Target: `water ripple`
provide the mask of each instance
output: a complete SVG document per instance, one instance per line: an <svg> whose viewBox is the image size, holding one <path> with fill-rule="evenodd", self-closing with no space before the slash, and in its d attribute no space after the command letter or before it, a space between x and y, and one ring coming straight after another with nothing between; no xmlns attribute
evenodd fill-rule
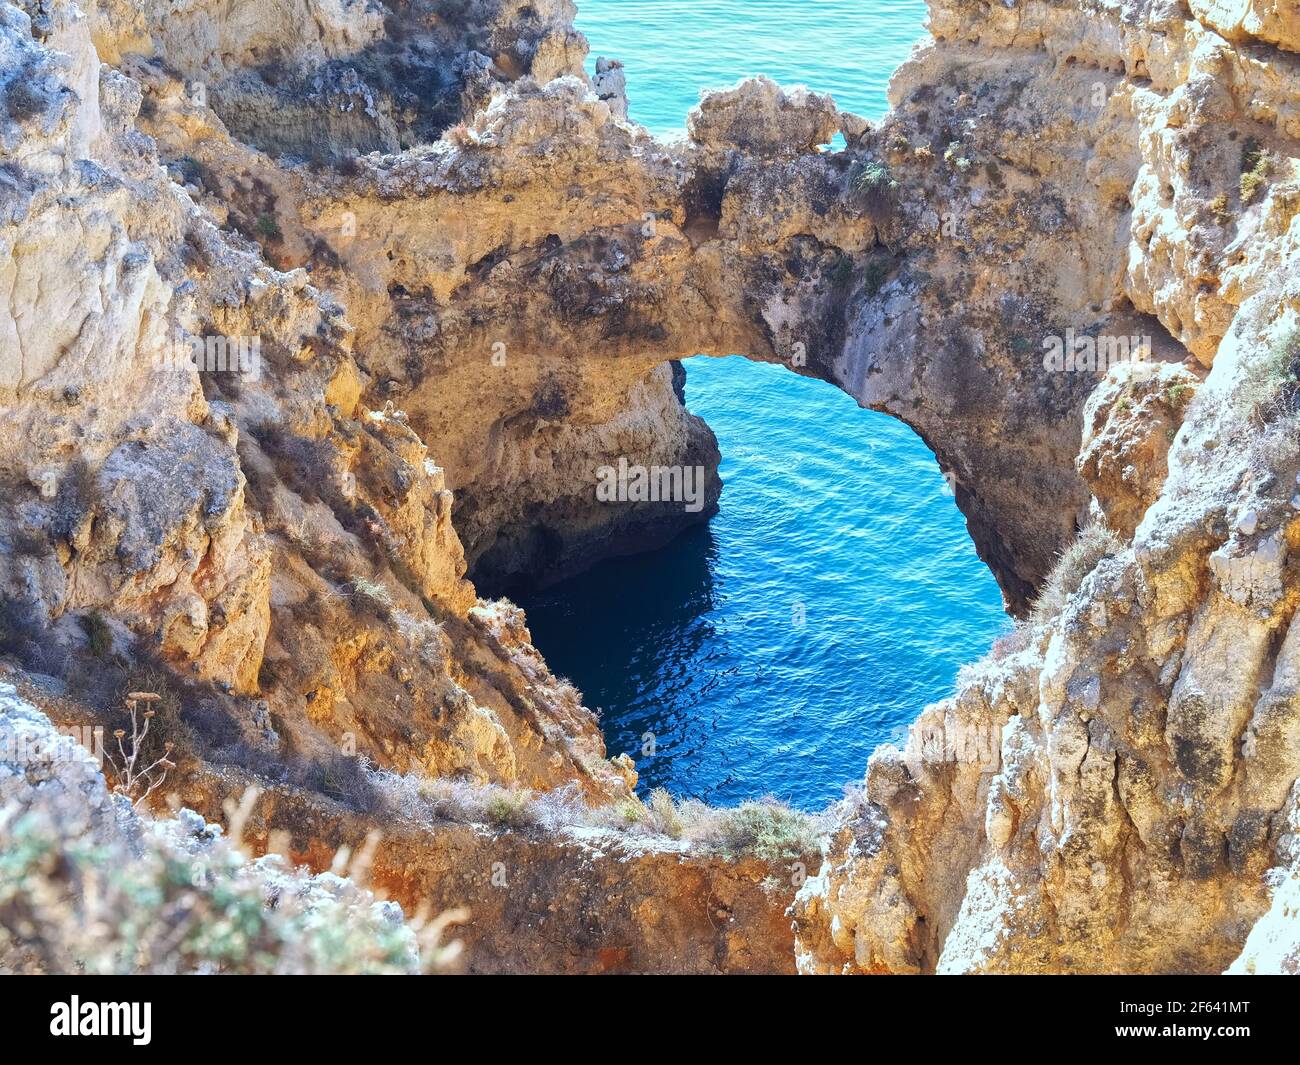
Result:
<svg viewBox="0 0 1300 1065"><path fill-rule="evenodd" d="M995 582L978 558L931 453L908 428L887 416L864 410L831 386L733 357L688 361L687 402L720 437L725 487L720 515L656 553L612 562L524 602L536 642L556 670L572 678L601 716L610 752L633 754L645 788L664 786L675 794L726 804L771 793L812 810L838 796L844 782L860 776L870 753L931 702L949 693L959 665L978 657L1007 624ZM642 755L645 734L654 735L654 756Z"/></svg>
<svg viewBox="0 0 1300 1065"><path fill-rule="evenodd" d="M578 26L591 40L593 58L602 54L623 61L627 70L632 117L657 133L669 133L684 127L686 114L698 101L700 89L728 87L744 76L765 74L781 82L805 84L815 91L832 93L841 108L876 118L885 111L888 79L924 34L925 0L701 0L578 0Z"/></svg>

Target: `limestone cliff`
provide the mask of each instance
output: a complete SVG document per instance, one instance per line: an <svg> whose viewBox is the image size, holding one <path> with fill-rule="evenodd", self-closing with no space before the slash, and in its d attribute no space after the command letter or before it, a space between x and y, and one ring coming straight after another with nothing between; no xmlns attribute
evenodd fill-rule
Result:
<svg viewBox="0 0 1300 1065"><path fill-rule="evenodd" d="M135 126L144 98L141 83L98 61L90 20L72 5L40 5L37 18L6 4L2 30L6 129L2 281L3 519L6 648L33 672L58 675L93 706L111 704L143 660L175 669L213 717L186 753L202 758L279 763L347 750L393 766L543 787L575 779L598 795L626 795L625 775L607 764L595 719L540 661L514 608L475 602L443 472L400 410L365 405L352 324L301 268L284 272L269 266L257 245L219 224L162 165L154 142Z"/></svg>
<svg viewBox="0 0 1300 1065"><path fill-rule="evenodd" d="M571 967L732 971L798 967L817 972L1212 970L1284 957L1300 743L1294 550L1300 543L1297 424L1300 59L1289 5L1161 0L931 0L931 39L893 78L890 114L875 127L819 95L754 78L701 100L683 139L661 143L627 120L621 69L605 60L592 80L570 2L273 0L251 17L224 3L0 2L0 477L0 650L33 681L30 696L55 718L110 712L124 685L165 681L177 705L182 797L208 814L252 775L271 788L264 818L309 860L383 822L394 836L380 858L394 889L456 902L452 867L507 852L540 898L571 873L583 897L570 908L611 933L589 932ZM568 837L422 828L354 802L348 815L317 804L355 799L354 754L408 778L577 792L642 817L628 760L607 761L595 718L535 653L520 611L477 593L557 578L607 554L655 544L708 515L720 492L713 434L683 408L673 363L694 354L743 354L824 379L912 426L933 449L1021 628L915 724L905 750L882 749L836 814L824 867L799 891L793 946L781 916L787 893L754 887L767 873L652 845L631 861L601 861ZM622 461L705 471L706 506L601 502L597 471ZM484 932L485 967L548 966L543 927L475 882L479 905L531 937L518 962ZM708 906L717 889L734 901L720 931ZM709 963L682 953L708 922Z"/></svg>
<svg viewBox="0 0 1300 1065"><path fill-rule="evenodd" d="M1212 971L1228 966L1269 904L1268 867L1287 865L1300 760L1295 565L1300 448L1295 389L1300 343L1297 277L1297 59L1283 51L1270 16L1227 21L1213 11L1171 3L1104 5L934 5L934 42L897 74L892 122L919 121L918 108L967 122L958 152L993 182L963 218L997 210L1002 241L1016 201L1050 231L1029 239L1059 253L1051 264L1035 258L1033 275L1076 296L1077 329L1093 314L1147 314L1145 327L1188 351L1183 369L1127 363L1111 369L1068 425L1084 434L1077 464L1091 495L1091 530L1060 572L1060 585L1017 636L964 675L953 698L924 711L903 751L885 747L873 757L860 793L843 805L827 865L802 891L798 910L800 966L809 972ZM1009 286L999 261L999 299L1019 299L1028 287ZM1006 92L979 83L993 61ZM1033 198L1006 199L1033 182ZM985 155L990 134L1002 147Z"/></svg>

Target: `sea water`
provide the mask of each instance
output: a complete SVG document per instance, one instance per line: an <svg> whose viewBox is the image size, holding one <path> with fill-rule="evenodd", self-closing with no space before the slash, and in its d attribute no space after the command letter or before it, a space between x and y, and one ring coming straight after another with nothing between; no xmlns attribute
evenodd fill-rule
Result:
<svg viewBox="0 0 1300 1065"><path fill-rule="evenodd" d="M863 410L837 389L777 367L734 358L687 360L687 407L707 420L719 438L725 487L718 516L654 553L616 560L523 601L537 645L557 672L570 677L600 714L610 754L632 754L645 790L663 786L675 795L725 805L770 794L810 811L840 796L845 783L861 777L872 750L900 734L927 704L950 694L959 665L978 658L1008 625L994 579L979 559L932 454L910 429L886 415ZM632 119L665 136L681 129L702 88L719 88L756 73L832 93L841 107L875 119L885 111L887 79L924 35L922 0L693 0L579 0L579 26L592 42L592 55L622 59L627 70Z"/></svg>

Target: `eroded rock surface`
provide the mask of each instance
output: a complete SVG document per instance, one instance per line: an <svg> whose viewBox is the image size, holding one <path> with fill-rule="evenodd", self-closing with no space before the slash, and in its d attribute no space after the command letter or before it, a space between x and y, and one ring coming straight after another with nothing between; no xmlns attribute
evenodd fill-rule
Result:
<svg viewBox="0 0 1300 1065"><path fill-rule="evenodd" d="M815 972L1008 972L1216 971L1234 961L1257 918L1276 907L1233 968L1285 967L1291 796L1300 762L1294 669L1298 450L1293 380L1297 353L1295 61L1288 55L1260 53L1216 34L1214 18L1189 18L1174 4L1132 4L1104 17L1068 6L943 4L934 6L935 44L902 70L893 84L898 99L947 64L997 47L1011 67L1005 79L1040 102L1017 168L1043 168L1055 131L1084 132L1073 169L1080 183L1059 199L1035 195L1036 210L1063 208L1072 240L1089 240L1047 277L1077 269L1099 305L1148 313L1194 357L1185 365L1113 368L1085 405L1079 468L1094 496L1094 516L1122 538L1087 569L1058 612L1039 618L962 677L954 697L925 711L902 751L886 747L874 755L859 796L843 806L829 862L802 893L798 910L800 967ZM1266 167L1248 168L1241 143L1249 137L1275 154ZM1024 113L1013 108L973 128L1015 124ZM1247 180L1249 169L1272 176L1259 187Z"/></svg>
<svg viewBox="0 0 1300 1065"><path fill-rule="evenodd" d="M14 609L5 634L39 673L66 674L101 704L115 693L93 689L147 655L202 686L223 723L215 742L234 756L281 760L349 749L391 765L541 787L578 779L596 795L626 795L626 775L605 762L597 724L573 690L549 675L514 608L480 604L468 582L445 474L399 409L365 404L352 327L338 303L312 284L306 271L270 267L256 244L224 229L163 166L152 141L135 127L145 95L140 83L99 61L90 32L99 23L71 5L40 5L36 23L20 8L6 4L2 39L9 141L4 170L3 363L3 588Z"/></svg>
<svg viewBox="0 0 1300 1065"><path fill-rule="evenodd" d="M883 748L838 816L825 867L799 893L794 951L805 972L1204 970L1286 962L1292 792L1300 765L1295 613L1300 456L1296 414L1299 64L1287 5L1132 0L1111 4L932 0L930 41L893 78L889 116L872 126L817 94L753 78L702 100L683 139L663 144L626 120L626 78L609 58L589 80L571 3L276 0L250 16L224 4L0 3L0 441L3 650L61 701L104 708L114 693L93 678L156 661L180 686L192 742L183 766L218 809L220 781L246 773L333 800L339 751L400 771L627 801L636 776L627 760L607 761L596 719L533 650L521 613L476 591L556 578L610 553L651 545L708 516L718 496L716 441L682 406L676 359L740 353L825 380L920 432L949 476L975 542L1018 614L1051 589L1029 621L915 724L906 751ZM573 968L776 969L790 941L748 872L656 854L621 866L563 842L526 843L504 834L539 898L569 869L589 916L618 901ZM386 874L401 891L456 902L452 867L487 855L469 828L438 842L403 827ZM601 502L598 471L621 462L704 470L704 505ZM528 945L509 961L498 928L483 933L484 969L546 964L545 930L483 892L490 920L527 929ZM720 883L745 927L714 932L708 962L680 955ZM330 818L311 815L294 852L317 859ZM1048 578L1083 528L1065 588Z"/></svg>

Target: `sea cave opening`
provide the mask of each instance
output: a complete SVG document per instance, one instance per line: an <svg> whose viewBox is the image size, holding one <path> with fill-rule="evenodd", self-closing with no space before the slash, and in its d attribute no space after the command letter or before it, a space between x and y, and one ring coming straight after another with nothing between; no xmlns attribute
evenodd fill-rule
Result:
<svg viewBox="0 0 1300 1065"><path fill-rule="evenodd" d="M881 743L897 741L924 706L949 694L960 665L977 659L1010 624L994 577L979 559L953 495L932 453L909 427L888 415L864 409L833 385L736 356L687 359L686 407L709 422L720 442L724 488L719 511L707 524L696 524L656 551L611 560L542 591L520 596L536 644L556 672L570 678L600 715L609 753L633 756L643 793L662 787L673 795L725 806L770 795L811 812L838 798Z"/></svg>

